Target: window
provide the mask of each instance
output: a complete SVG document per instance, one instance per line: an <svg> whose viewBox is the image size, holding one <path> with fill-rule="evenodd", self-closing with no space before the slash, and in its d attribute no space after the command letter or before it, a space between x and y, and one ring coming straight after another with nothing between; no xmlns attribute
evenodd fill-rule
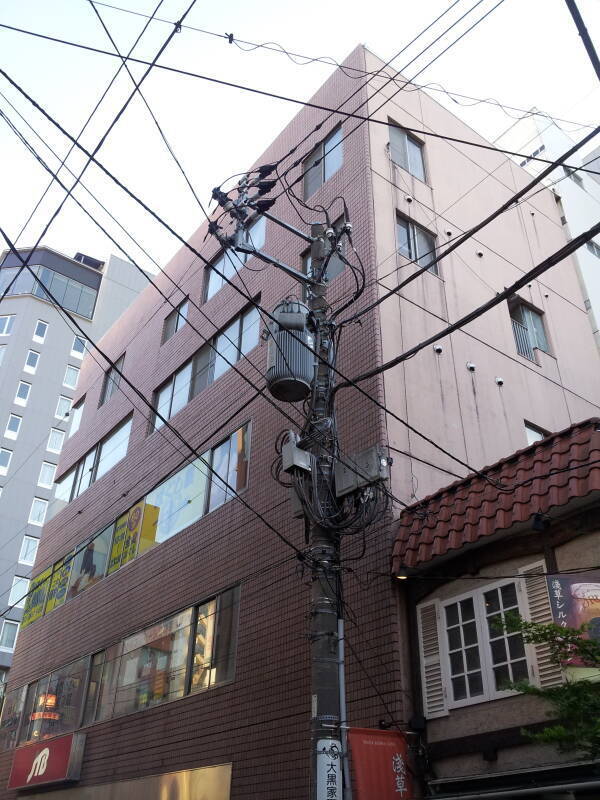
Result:
<svg viewBox="0 0 600 800"><path fill-rule="evenodd" d="M84 399L81 399L76 405L72 407L70 414L70 422L71 420L70 428L68 434L69 437L76 433L80 426L82 416L84 407Z"/></svg>
<svg viewBox="0 0 600 800"><path fill-rule="evenodd" d="M35 497L32 502L28 521L31 524L43 526L48 505L48 501L44 499Z"/></svg>
<svg viewBox="0 0 600 800"><path fill-rule="evenodd" d="M37 320L36 324L34 329L33 340L39 343L43 343L45 339L47 333L48 327L48 323L41 320Z"/></svg>
<svg viewBox="0 0 600 800"><path fill-rule="evenodd" d="M51 429L47 445L47 450L54 453L59 453L61 452L65 434L64 435L64 431L55 428L51 428Z"/></svg>
<svg viewBox="0 0 600 800"><path fill-rule="evenodd" d="M97 445L87 452L85 456L57 482L55 493L57 499L67 502L77 497L121 460L126 455L131 428L132 418L128 417Z"/></svg>
<svg viewBox="0 0 600 800"><path fill-rule="evenodd" d="M55 300L61 307L90 319L92 318L97 295L97 290L65 276L46 266L36 265L31 267L32 274L23 272L15 281L8 292L8 296L30 294L52 304ZM19 267L3 268L0 274L0 294L5 290L18 273Z"/></svg>
<svg viewBox="0 0 600 800"><path fill-rule="evenodd" d="M545 438L550 435L548 432L529 423L525 421L525 426L524 424L527 440L527 444L529 445L533 444L538 441Z"/></svg>
<svg viewBox="0 0 600 800"><path fill-rule="evenodd" d="M19 622L8 620L3 620L2 630L0 636L0 650L7 651L13 651L15 646L17 635L19 628Z"/></svg>
<svg viewBox="0 0 600 800"><path fill-rule="evenodd" d="M532 154L520 163L518 166L523 167L533 159L543 152L545 151L545 145L542 145L532 152Z"/></svg>
<svg viewBox="0 0 600 800"><path fill-rule="evenodd" d="M566 177L568 177L572 180L579 186L583 189L584 183L582 176L574 169L570 169L563 166L563 170Z"/></svg>
<svg viewBox="0 0 600 800"><path fill-rule="evenodd" d="M14 315L5 315L0 317L0 336L5 336L10 335L13 327L14 321Z"/></svg>
<svg viewBox="0 0 600 800"><path fill-rule="evenodd" d="M238 616L239 590L234 588L195 608L190 608L131 636L111 647L94 655L93 658L84 716L84 724L146 709L184 696L190 693L205 690L233 679Z"/></svg>
<svg viewBox="0 0 600 800"><path fill-rule="evenodd" d="M120 382L120 373L123 369L125 354L123 354L115 363L114 367L110 367L105 373L99 406L101 406L108 401L117 390Z"/></svg>
<svg viewBox="0 0 600 800"><path fill-rule="evenodd" d="M40 472L38 480L38 485L44 488L52 488L56 471L56 465L52 463L44 461L41 466Z"/></svg>
<svg viewBox="0 0 600 800"><path fill-rule="evenodd" d="M40 355L39 352L33 350L29 350L26 359L24 367L24 371L31 374L35 374L38 364Z"/></svg>
<svg viewBox="0 0 600 800"><path fill-rule="evenodd" d="M212 340L211 346L205 345L166 382L154 394L154 405L164 418L169 419L184 407L192 398L226 372L230 366L239 360L258 344L260 319L256 308L252 307L234 319L232 323ZM154 421L154 429L160 428L163 422L157 414Z"/></svg>
<svg viewBox="0 0 600 800"><path fill-rule="evenodd" d="M216 294L227 282L225 278L231 280L253 255L249 253L239 253L233 250L227 250L220 255L208 269L208 277L206 285L206 301ZM266 231L266 218L260 215L244 232L244 243L252 246L259 251L264 246Z"/></svg>
<svg viewBox="0 0 600 800"><path fill-rule="evenodd" d="M55 417L62 420L66 419L69 415L71 406L71 398L64 396L59 396L55 413Z"/></svg>
<svg viewBox="0 0 600 800"><path fill-rule="evenodd" d="M6 350L6 346L7 345L4 344L0 345L0 366L3 362Z"/></svg>
<svg viewBox="0 0 600 800"><path fill-rule="evenodd" d="M17 390L14 401L15 404L23 406L26 406L27 404L31 389L31 384L23 381L19 381Z"/></svg>
<svg viewBox="0 0 600 800"><path fill-rule="evenodd" d="M34 564L40 539L25 535L23 539L18 560L21 563L31 566Z"/></svg>
<svg viewBox="0 0 600 800"><path fill-rule="evenodd" d="M8 600L8 605L18 608L24 608L27 594L29 587L30 580L24 577L14 576Z"/></svg>
<svg viewBox="0 0 600 800"><path fill-rule="evenodd" d="M304 177L304 200L309 199L343 164L343 146L342 129L340 125L325 140L317 145L302 165Z"/></svg>
<svg viewBox="0 0 600 800"><path fill-rule="evenodd" d="M515 341L518 354L532 361L536 361L534 348L538 348L546 353L550 352L545 330L542 314L521 302L516 301L509 304L509 308Z"/></svg>
<svg viewBox="0 0 600 800"><path fill-rule="evenodd" d="M0 475L6 475L9 467L12 456L12 451L8 450L4 448L0 448Z"/></svg>
<svg viewBox="0 0 600 800"><path fill-rule="evenodd" d="M415 223L405 218L398 215L396 227L398 252L409 260L413 261L421 267L425 267L436 256L435 236ZM439 275L439 267L437 262L428 269L435 275Z"/></svg>
<svg viewBox="0 0 600 800"><path fill-rule="evenodd" d="M76 389L80 370L76 367L67 364L65 374L63 380L63 385L71 389Z"/></svg>
<svg viewBox="0 0 600 800"><path fill-rule="evenodd" d="M99 534L94 535L85 545L78 546L79 553L73 558L67 597L72 598L94 585L104 577L106 572L113 534L116 525L111 524Z"/></svg>
<svg viewBox="0 0 600 800"><path fill-rule="evenodd" d="M9 417L4 436L7 438L16 440L21 426L22 421L22 417L11 413Z"/></svg>
<svg viewBox="0 0 600 800"><path fill-rule="evenodd" d="M592 240L586 242L586 246L589 251L594 255L599 258L600 258L600 247L597 243Z"/></svg>
<svg viewBox="0 0 600 800"><path fill-rule="evenodd" d="M82 359L85 353L87 344L87 340L85 338L75 335L73 343L71 350L71 356L73 357Z"/></svg>
<svg viewBox="0 0 600 800"><path fill-rule="evenodd" d="M164 322L162 342L164 343L169 339L179 330L184 326L187 321L188 313L188 300L186 299L169 313Z"/></svg>
<svg viewBox="0 0 600 800"><path fill-rule="evenodd" d="M424 145L419 141L404 131L394 123L390 121L389 128L389 135L390 139L389 146L391 160L397 165L401 167L420 180L425 182L425 172L423 155Z"/></svg>

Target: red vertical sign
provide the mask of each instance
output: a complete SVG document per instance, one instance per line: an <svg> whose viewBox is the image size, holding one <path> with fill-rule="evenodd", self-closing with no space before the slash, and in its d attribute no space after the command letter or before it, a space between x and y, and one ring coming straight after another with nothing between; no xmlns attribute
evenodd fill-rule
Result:
<svg viewBox="0 0 600 800"><path fill-rule="evenodd" d="M357 800L412 800L414 796L412 775L408 765L408 748L405 735L396 731L386 731L371 729L353 728L348 731L352 755L352 761L356 779L356 790Z"/></svg>

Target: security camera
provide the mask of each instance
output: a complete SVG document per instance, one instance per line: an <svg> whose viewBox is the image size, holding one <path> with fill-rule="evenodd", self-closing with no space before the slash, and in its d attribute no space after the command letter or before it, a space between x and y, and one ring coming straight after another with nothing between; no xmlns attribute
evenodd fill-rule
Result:
<svg viewBox="0 0 600 800"><path fill-rule="evenodd" d="M497 376L495 379L495 381L498 386L502 386L504 382L504 379L501 377Z"/></svg>
<svg viewBox="0 0 600 800"><path fill-rule="evenodd" d="M472 362L470 361L466 363L466 366L469 371L474 372L476 368L476 365Z"/></svg>
<svg viewBox="0 0 600 800"><path fill-rule="evenodd" d="M449 229L445 231L446 235L449 237L453 236L452 235L452 231Z"/></svg>
<svg viewBox="0 0 600 800"><path fill-rule="evenodd" d="M484 254L482 250L478 250L477 249L476 254L479 258L482 258Z"/></svg>
<svg viewBox="0 0 600 800"><path fill-rule="evenodd" d="M405 199L407 203L411 203L413 202L413 198L409 195L408 194L405 198Z"/></svg>
<svg viewBox="0 0 600 800"><path fill-rule="evenodd" d="M441 345L437 344L433 346L433 348L434 352L439 355L440 354L443 352L443 349Z"/></svg>

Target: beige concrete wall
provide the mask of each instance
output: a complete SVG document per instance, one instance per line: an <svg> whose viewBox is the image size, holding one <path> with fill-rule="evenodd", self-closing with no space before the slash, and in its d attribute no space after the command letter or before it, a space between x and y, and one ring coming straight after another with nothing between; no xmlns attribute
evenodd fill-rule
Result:
<svg viewBox="0 0 600 800"><path fill-rule="evenodd" d="M520 291L521 297L543 312L552 354L539 353L538 364L518 356L506 302L441 342L444 351L437 356L431 347L385 374L386 406L452 453L478 469L526 445L524 420L553 432L600 412L600 362L590 329L573 260L569 258ZM403 290L403 297L393 296L380 305L383 360L394 357L486 301L567 242L556 201L548 189L516 208L508 211L439 263L440 277L427 273ZM389 161L387 125L369 125L378 271L382 294L413 270L396 251L395 222L397 211L434 233L439 247L480 221L532 178L503 154L423 136L428 183L423 183ZM412 453L413 459L394 452L393 490L402 500L420 499L449 482L449 474L417 460L421 458L453 473L465 474L465 469L388 416L389 445ZM402 91L378 112L377 107L398 88L391 83L369 102L369 113L386 122L388 117L405 126L484 143L484 139L422 91ZM367 69L374 70L382 63L367 51ZM374 78L370 84L377 89L385 82ZM476 363L475 373L467 370L466 361ZM500 388L496 376L505 380Z"/></svg>

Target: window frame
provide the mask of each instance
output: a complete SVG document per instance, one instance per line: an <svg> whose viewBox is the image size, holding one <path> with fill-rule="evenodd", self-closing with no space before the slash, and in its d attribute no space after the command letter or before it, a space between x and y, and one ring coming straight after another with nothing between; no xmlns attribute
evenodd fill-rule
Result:
<svg viewBox="0 0 600 800"><path fill-rule="evenodd" d="M447 689L446 698L446 707L448 711L460 708L519 695L518 691L513 689L497 690L494 684L493 662L491 656L490 640L484 610L484 594L495 589L499 589L510 584L515 585L519 614L525 619L529 618L528 604L519 577L498 580L439 601L438 631L442 674L444 678L444 685ZM451 679L451 669L445 613L445 608L472 597L474 606L478 648L480 657L483 691L482 695L457 700L453 699ZM535 685L535 659L530 645L524 643L525 655L529 682Z"/></svg>
<svg viewBox="0 0 600 800"><path fill-rule="evenodd" d="M40 356L41 354L37 351L29 349L26 358L25 363L23 367L23 371L29 374L36 374L37 369L39 365ZM29 365L28 362L29 358L32 354L37 356L34 366Z"/></svg>
<svg viewBox="0 0 600 800"><path fill-rule="evenodd" d="M75 335L71 348L70 355L75 358L83 360L85 353L87 349L87 339L79 335ZM75 343L79 340L83 342L83 352L80 352L75 349Z"/></svg>
<svg viewBox="0 0 600 800"><path fill-rule="evenodd" d="M10 336L12 332L14 325L15 314L9 314L7 315L0 315L0 336Z"/></svg>
<svg viewBox="0 0 600 800"><path fill-rule="evenodd" d="M45 341L49 327L49 323L48 323L43 320L38 319L34 327L34 331L32 336L32 340L38 343L43 344ZM43 335L39 335L37 332L38 326L39 324L45 325L45 329Z"/></svg>
<svg viewBox="0 0 600 800"><path fill-rule="evenodd" d="M0 464L0 476L6 476L10 467L11 459L12 461L13 451L3 447L0 447L0 453L8 453L8 461L5 467Z"/></svg>
<svg viewBox="0 0 600 800"><path fill-rule="evenodd" d="M3 619L2 631L0 633L0 643L3 636L5 627L8 625L12 626L15 625L16 629L14 641L12 648L7 647L4 645L0 644L0 652L6 652L10 653L14 652L20 628L20 623L15 620Z"/></svg>
<svg viewBox="0 0 600 800"><path fill-rule="evenodd" d="M314 147L309 155L303 161L301 167L303 175L303 194L304 200L307 200L315 194L344 164L343 130L341 122L333 128L331 132ZM331 173L327 174L327 156L335 150L338 150L337 156L340 160L340 163ZM315 188L311 190L310 180L309 176L316 167L318 168L318 176L319 184ZM327 150L327 146L338 134L342 135L341 142L329 150Z"/></svg>
<svg viewBox="0 0 600 800"><path fill-rule="evenodd" d="M420 259L425 257L419 253L417 234L418 230L433 240L433 251L430 250L426 251L428 259L436 258L438 249L437 242L437 235L408 217L396 210L395 223L396 251L399 255L420 270L426 265L420 263ZM398 233L400 225L406 225L407 239L409 246L410 255L408 256L400 249L400 245ZM436 262L426 269L427 272L441 279L440 262Z"/></svg>
<svg viewBox="0 0 600 800"><path fill-rule="evenodd" d="M54 484L54 480L56 473L57 465L51 462L43 460L40 468L40 472L38 478L37 485L43 488L52 489ZM50 483L42 483L41 480L42 476L42 472L45 466L53 467L53 472L52 479Z"/></svg>
<svg viewBox="0 0 600 800"><path fill-rule="evenodd" d="M46 448L47 452L51 452L56 454L60 454L64 445L65 437L65 432L59 428L51 427L51 428L47 442ZM50 447L50 439L53 433L57 433L61 434L61 442L60 449L54 449Z"/></svg>
<svg viewBox="0 0 600 800"><path fill-rule="evenodd" d="M25 534L22 541L20 550L18 558L18 563L23 564L29 566L33 566L36 558L40 540L40 537L36 537L26 534ZM26 540L36 541L35 552L33 556L33 561L25 560L22 556L24 547Z"/></svg>
<svg viewBox="0 0 600 800"><path fill-rule="evenodd" d="M64 374L62 385L69 389L76 390L78 382L80 373L80 368L70 364L67 364L65 370L65 376ZM74 370L76 375L74 383L67 383L67 376L70 370Z"/></svg>
<svg viewBox="0 0 600 800"><path fill-rule="evenodd" d="M6 428L4 432L4 437L15 441L18 437L23 420L22 416L12 413L9 413L9 418L7 422ZM18 420L17 431L8 430L12 418Z"/></svg>
<svg viewBox="0 0 600 800"><path fill-rule="evenodd" d="M164 318L162 335L161 340L161 344L163 344L171 339L177 332L183 328L188 321L189 307L189 298L185 297L177 306L170 311L168 315Z"/></svg>
<svg viewBox="0 0 600 800"><path fill-rule="evenodd" d="M425 142L412 134L404 130L403 127L388 117L388 129L389 133L388 150L390 158L393 164L402 169L421 182L428 185L428 167L425 154ZM392 142L392 130L399 132L395 135L403 135L403 147L406 164L400 163L393 158L397 145ZM408 145L409 142L417 147L420 157L420 163L422 171L422 176L413 171L412 166L411 152Z"/></svg>
<svg viewBox="0 0 600 800"><path fill-rule="evenodd" d="M123 372L125 353L123 353L113 362L114 366L111 365L105 372L98 408L107 403L118 390L120 384L121 376L117 370Z"/></svg>
<svg viewBox="0 0 600 800"><path fill-rule="evenodd" d="M15 608L24 609L27 596L31 584L31 580L24 576L14 575L13 580L9 594L7 605ZM19 594L15 601L11 600L15 589L15 585L17 581L24 581L28 584L24 594ZM19 598L22 598L22 605L18 602Z"/></svg>
<svg viewBox="0 0 600 800"><path fill-rule="evenodd" d="M72 398L63 395L59 395L54 415L54 418L63 421L68 421L70 413L72 404ZM68 402L68 411L63 414L59 414L61 403L64 405L64 401Z"/></svg>
<svg viewBox="0 0 600 800"><path fill-rule="evenodd" d="M514 295L507 302L515 346L518 355L534 363L538 363L537 359L536 350L543 352L552 357L553 351L547 326L545 319L546 315L545 313L523 299L518 295ZM519 350L519 344L516 331L514 323L516 323L524 330L533 358ZM534 324L532 328L520 320L532 321L534 315L539 321L543 334L545 347L540 347L539 340L539 336Z"/></svg>
<svg viewBox="0 0 600 800"><path fill-rule="evenodd" d="M69 420L69 429L67 433L67 439L76 433L79 429L85 405L85 395L76 404L72 405Z"/></svg>
<svg viewBox="0 0 600 800"><path fill-rule="evenodd" d="M38 527L42 527L44 526L47 514L49 502L47 499L34 496L30 509L28 520L28 524L37 526ZM36 506L36 502L43 505L43 518L41 522L32 518L34 507Z"/></svg>
<svg viewBox="0 0 600 800"><path fill-rule="evenodd" d="M20 380L19 381L18 385L13 402L14 404L19 406L26 407L28 403L31 394L32 384L26 381ZM22 386L28 386L27 395L24 399L18 396Z"/></svg>

